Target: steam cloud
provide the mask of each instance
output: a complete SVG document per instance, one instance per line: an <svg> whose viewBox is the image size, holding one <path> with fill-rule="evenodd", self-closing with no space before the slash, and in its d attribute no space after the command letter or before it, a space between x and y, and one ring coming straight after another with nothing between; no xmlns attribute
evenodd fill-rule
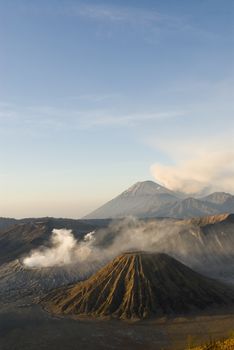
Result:
<svg viewBox="0 0 234 350"><path fill-rule="evenodd" d="M179 222L176 226L172 220L154 220L146 222L130 217L123 220L114 222L107 228L86 234L82 240L77 240L70 230L64 229L53 229L49 248L43 246L38 249L31 252L28 257L24 258L23 263L27 268L40 268L62 266L72 264L78 264L78 269L84 270L84 266L100 266L104 263L110 260L121 253L131 250L137 250L152 251L159 241L177 232L181 229Z"/></svg>
<svg viewBox="0 0 234 350"><path fill-rule="evenodd" d="M94 231L87 234L82 242L78 243L78 242L73 235L71 230L63 229L55 229L52 231L51 242L51 247L45 247L43 246L36 250L33 250L28 257L23 260L24 265L30 268L37 268L57 266L61 266L71 264L75 262L81 262L86 259L91 252L92 241L94 240L93 235Z"/></svg>
<svg viewBox="0 0 234 350"><path fill-rule="evenodd" d="M183 221L173 219L153 220L145 221L130 217L125 219L113 222L107 228L86 234L83 239L77 240L70 230L65 229L52 231L50 246L43 246L31 252L23 261L26 268L33 268L37 269L46 268L64 269L75 272L77 278L86 278L117 256L128 251L139 251L162 252L169 254L189 266L193 268L199 267L204 269L208 267L212 265L216 274L218 270L222 271L222 266L227 269L226 263L222 260L224 251L226 256L233 256L233 241L230 234L230 240L225 236L212 233L212 235L203 235L199 226L193 220ZM230 270L233 271L233 265L230 265ZM210 258L213 263L209 264ZM215 256L215 265L213 259ZM229 228L231 233L232 227Z"/></svg>
<svg viewBox="0 0 234 350"><path fill-rule="evenodd" d="M205 152L200 154L195 157L196 158L179 161L176 165L170 166L166 166L159 164L155 164L151 167L151 171L155 179L171 190L184 192L188 194L202 193L205 194L212 191L228 191L226 192L234 191L234 184L233 180L234 176L234 152Z"/></svg>

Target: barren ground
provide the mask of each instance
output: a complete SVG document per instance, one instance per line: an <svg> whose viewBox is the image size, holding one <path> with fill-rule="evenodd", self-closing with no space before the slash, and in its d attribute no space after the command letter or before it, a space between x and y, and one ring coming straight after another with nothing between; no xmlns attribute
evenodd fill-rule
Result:
<svg viewBox="0 0 234 350"><path fill-rule="evenodd" d="M182 318L167 320L133 322L129 323L121 321L93 320L75 320L68 318L58 318L54 317L42 310L40 306L36 305L12 304L4 305L0 305L0 350L74 350L85 349L89 350L122 349L130 350L133 349L146 350L150 349L155 350L159 349L170 350L184 349L189 345L198 345L211 337L218 338L229 335L230 332L234 330L234 312L231 310L225 314L219 315Z"/></svg>

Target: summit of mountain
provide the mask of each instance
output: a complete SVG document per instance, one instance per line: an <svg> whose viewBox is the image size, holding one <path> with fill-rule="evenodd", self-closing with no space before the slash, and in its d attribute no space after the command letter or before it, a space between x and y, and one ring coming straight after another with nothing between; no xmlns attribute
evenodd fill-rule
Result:
<svg viewBox="0 0 234 350"><path fill-rule="evenodd" d="M221 205L225 204L225 202L229 200L234 198L233 195L230 194L225 192L214 192L204 197L200 198L200 200L217 205Z"/></svg>
<svg viewBox="0 0 234 350"><path fill-rule="evenodd" d="M121 218L127 216L146 217L150 217L152 213L164 206L170 203L174 203L180 199L179 194L176 193L152 181L145 181L141 182L138 182L123 192L118 196L108 202L96 210L84 217L84 219L96 219L117 218Z"/></svg>
<svg viewBox="0 0 234 350"><path fill-rule="evenodd" d="M152 181L148 180L148 181L137 182L121 194L120 196L133 196L144 195L163 194L167 194L175 196L176 194L172 191L163 186Z"/></svg>

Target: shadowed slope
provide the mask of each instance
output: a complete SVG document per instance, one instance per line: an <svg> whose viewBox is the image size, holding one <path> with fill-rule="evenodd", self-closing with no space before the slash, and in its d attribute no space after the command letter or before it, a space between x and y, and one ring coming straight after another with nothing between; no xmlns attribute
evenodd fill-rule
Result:
<svg viewBox="0 0 234 350"><path fill-rule="evenodd" d="M181 314L198 309L203 309L210 306L216 306L223 305L234 302L234 294L233 290L229 290L225 285L202 276L169 256L164 254L136 253L126 253L116 258L87 280L66 288L62 288L54 291L47 295L42 301L45 308L54 313L63 314L70 314L96 316L102 317L111 316L124 319L137 318L175 314Z"/></svg>
<svg viewBox="0 0 234 350"><path fill-rule="evenodd" d="M35 249L42 245L47 245L53 229L71 229L75 237L79 239L83 237L87 233L108 225L108 221L102 220L77 220L73 219L51 218L42 218L40 219L26 219L18 220L16 224L6 229L2 233L0 229L0 264L11 262L12 260L21 258L23 255L28 254L30 250Z"/></svg>

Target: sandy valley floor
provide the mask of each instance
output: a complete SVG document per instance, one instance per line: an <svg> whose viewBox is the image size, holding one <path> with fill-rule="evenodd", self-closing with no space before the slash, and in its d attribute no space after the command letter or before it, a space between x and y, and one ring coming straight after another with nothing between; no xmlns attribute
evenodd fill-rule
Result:
<svg viewBox="0 0 234 350"><path fill-rule="evenodd" d="M153 321L129 323L118 321L104 321L82 320L62 319L53 317L45 312L37 305L7 305L1 305L0 310L0 350L74 350L85 349L89 350L93 349L97 350L102 349L124 349L129 350L133 349L140 350L183 349L188 345L195 345L200 343L211 337L216 338L222 337L227 335L234 330L234 313L224 315L196 317L188 319L181 318L168 321Z"/></svg>

